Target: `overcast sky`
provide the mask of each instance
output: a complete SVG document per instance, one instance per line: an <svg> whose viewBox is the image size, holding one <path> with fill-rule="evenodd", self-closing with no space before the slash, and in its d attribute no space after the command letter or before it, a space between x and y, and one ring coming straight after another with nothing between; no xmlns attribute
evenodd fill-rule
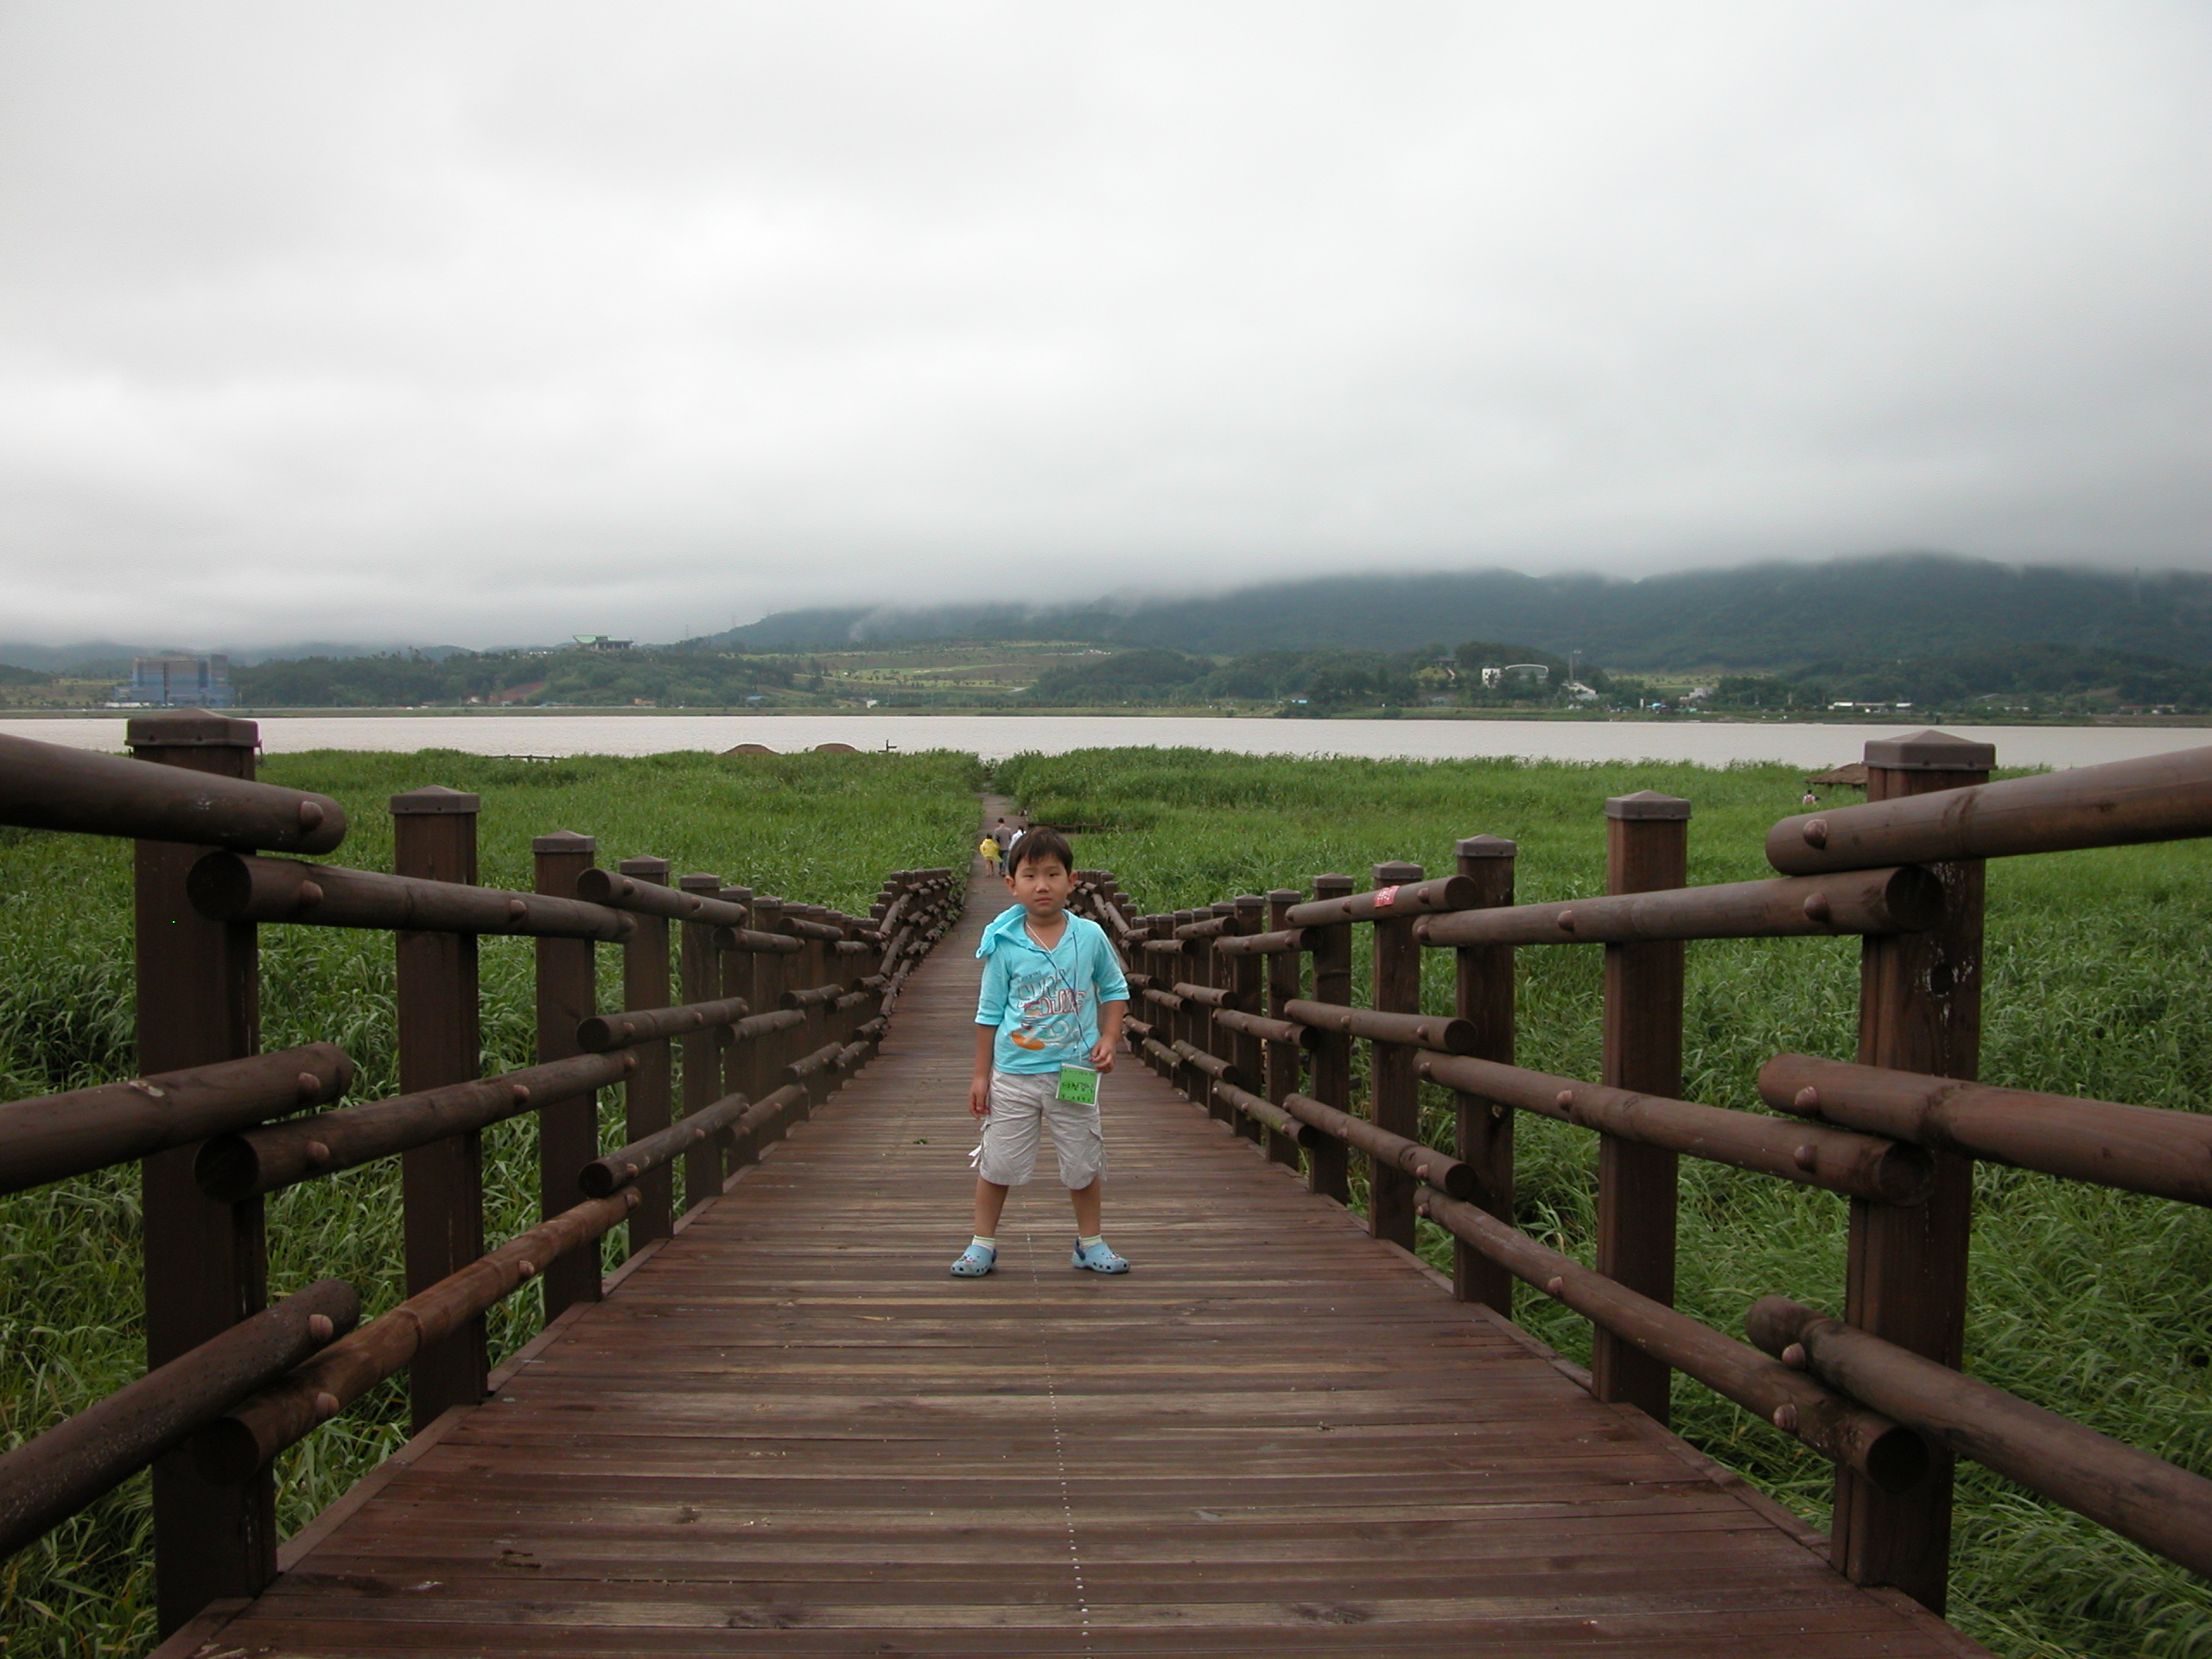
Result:
<svg viewBox="0 0 2212 1659"><path fill-rule="evenodd" d="M1999 558L2212 567L2212 14L2203 3L885 3L316 4L0 0L0 638L251 645L317 637L502 644L594 631L669 639L798 604L1008 594L1045 600L1375 568L1653 572L1701 563L1929 547Z"/></svg>

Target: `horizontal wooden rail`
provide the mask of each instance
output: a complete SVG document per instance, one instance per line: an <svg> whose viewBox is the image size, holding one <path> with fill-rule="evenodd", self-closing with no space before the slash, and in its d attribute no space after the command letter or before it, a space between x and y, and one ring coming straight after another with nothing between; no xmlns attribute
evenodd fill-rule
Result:
<svg viewBox="0 0 2212 1659"><path fill-rule="evenodd" d="M1177 1040L1168 1046L1188 1066L1217 1081L1241 1085L1253 1080L1244 1077L1230 1060L1214 1054L1186 1040Z"/></svg>
<svg viewBox="0 0 2212 1659"><path fill-rule="evenodd" d="M1185 1063L1181 1055L1160 1042L1156 1038L1146 1037L1140 1041L1141 1051L1170 1071L1179 1070Z"/></svg>
<svg viewBox="0 0 2212 1659"><path fill-rule="evenodd" d="M632 1010L588 1018L577 1025L577 1043L586 1052L603 1052L734 1023L750 1013L748 1001L739 996L658 1009Z"/></svg>
<svg viewBox="0 0 2212 1659"><path fill-rule="evenodd" d="M1245 1010L1244 1001L1234 988L1178 982L1172 986L1173 992L1186 1006L1196 1006L1211 1009Z"/></svg>
<svg viewBox="0 0 2212 1659"><path fill-rule="evenodd" d="M2212 745L2148 757L1859 804L1783 818L1768 834L1765 849L1770 865L1787 874L1808 874L1885 865L1973 860L2212 836Z"/></svg>
<svg viewBox="0 0 2212 1659"><path fill-rule="evenodd" d="M1465 911L1423 918L1414 925L1414 937L1429 946L1516 945L1914 932L1927 931L1942 919L1942 888L1935 876L1916 865L1815 877L1797 877L1594 897L1587 899Z"/></svg>
<svg viewBox="0 0 2212 1659"><path fill-rule="evenodd" d="M1471 877L1455 874L1293 905L1285 914L1294 928L1393 918L1465 909L1477 902L1477 887Z"/></svg>
<svg viewBox="0 0 2212 1659"><path fill-rule="evenodd" d="M714 948L721 951L738 951L759 954L793 955L804 949L804 942L795 936L734 927L717 928L713 937Z"/></svg>
<svg viewBox="0 0 2212 1659"><path fill-rule="evenodd" d="M1210 916L1204 918L1178 925L1172 930L1172 938L1178 940L1201 941L1217 938L1231 925L1234 918L1229 916Z"/></svg>
<svg viewBox="0 0 2212 1659"><path fill-rule="evenodd" d="M1215 953L1221 956L1268 955L1294 952L1306 949L1306 931L1300 927L1217 940L1214 947Z"/></svg>
<svg viewBox="0 0 2212 1659"><path fill-rule="evenodd" d="M209 1139L196 1155L194 1177L203 1193L220 1202L233 1203L498 1122L620 1080L638 1064L633 1051L575 1057L491 1077L356 1105Z"/></svg>
<svg viewBox="0 0 2212 1659"><path fill-rule="evenodd" d="M664 1166L718 1132L741 1133L804 1096L795 1086L786 1086L755 1103L741 1093L728 1095L665 1129L640 1139L582 1166L578 1185L588 1198L602 1198L634 1183L641 1175Z"/></svg>
<svg viewBox="0 0 2212 1659"><path fill-rule="evenodd" d="M188 1145L343 1097L356 1075L353 1061L334 1045L319 1044L0 1104L0 1193L13 1192Z"/></svg>
<svg viewBox="0 0 2212 1659"><path fill-rule="evenodd" d="M11 1554L141 1470L357 1324L359 1298L344 1281L326 1278L249 1317L0 1457L0 1559Z"/></svg>
<svg viewBox="0 0 2212 1659"><path fill-rule="evenodd" d="M1628 1343L1699 1381L1834 1461L1854 1469L1886 1491L1903 1491L1920 1480L1929 1466L1929 1450L1918 1433L1746 1345L1547 1248L1473 1205L1429 1192L1419 1202L1423 1213L1489 1259Z"/></svg>
<svg viewBox="0 0 2212 1659"><path fill-rule="evenodd" d="M1382 1128L1368 1121L1302 1095L1291 1093L1282 1101L1283 1110L1303 1123L1355 1147L1457 1198L1471 1197L1477 1187L1477 1172L1457 1159L1420 1142Z"/></svg>
<svg viewBox="0 0 2212 1659"><path fill-rule="evenodd" d="M1180 1011L1185 1006L1184 999L1175 993L1161 989L1155 986L1147 986L1141 994L1143 1000L1155 1006L1173 1011Z"/></svg>
<svg viewBox="0 0 2212 1659"><path fill-rule="evenodd" d="M1933 1160L1923 1148L1844 1129L1648 1095L1468 1057L1424 1053L1415 1057L1415 1072L1428 1081L1512 1107L1629 1140L1891 1205L1911 1205L1925 1201L1933 1182Z"/></svg>
<svg viewBox="0 0 2212 1659"><path fill-rule="evenodd" d="M754 1041L778 1032L797 1029L807 1023L808 1014L804 1009L779 1009L739 1020L728 1028L728 1039L732 1043Z"/></svg>
<svg viewBox="0 0 2212 1659"><path fill-rule="evenodd" d="M2090 1183L2201 1205L2212 1205L2212 1116L2001 1087L1787 1053L1768 1061L1758 1074L1758 1092L1770 1106L1870 1134Z"/></svg>
<svg viewBox="0 0 2212 1659"><path fill-rule="evenodd" d="M1144 953L1162 956L1182 956L1193 954L1188 942L1172 938L1148 938L1138 942L1138 949Z"/></svg>
<svg viewBox="0 0 2212 1659"><path fill-rule="evenodd" d="M845 929L835 924L817 921L807 918L787 915L783 925L794 936L799 938L831 942L842 941L847 936Z"/></svg>
<svg viewBox="0 0 2212 1659"><path fill-rule="evenodd" d="M2201 1575L2212 1576L2212 1483L2145 1452L1781 1296L1764 1298L1751 1308L1746 1325L1758 1346L1807 1368L1814 1376L1872 1408Z"/></svg>
<svg viewBox="0 0 2212 1659"><path fill-rule="evenodd" d="M793 1083L802 1083L819 1073L836 1067L843 1047L842 1042L832 1042L792 1059L782 1068L783 1075Z"/></svg>
<svg viewBox="0 0 2212 1659"><path fill-rule="evenodd" d="M1334 1003L1294 999L1284 1004L1281 1013L1290 1020L1320 1031L1341 1033L1376 1041L1421 1047L1452 1054L1471 1053L1478 1037L1471 1022L1461 1019L1419 1014L1383 1013Z"/></svg>
<svg viewBox="0 0 2212 1659"><path fill-rule="evenodd" d="M591 1244L635 1208L640 1195L635 1187L570 1208L439 1281L340 1340L214 1421L190 1440L192 1454L203 1479L233 1486L249 1480L276 1455L407 1365L422 1349L445 1338L541 1273L551 1262Z"/></svg>
<svg viewBox="0 0 2212 1659"><path fill-rule="evenodd" d="M1211 1017L1214 1023L1227 1029L1268 1041L1292 1044L1302 1048L1310 1047L1316 1039L1314 1029L1291 1020L1274 1019L1228 1007L1214 1009Z"/></svg>
<svg viewBox="0 0 2212 1659"><path fill-rule="evenodd" d="M780 994L779 1007L784 1009L809 1009L828 1006L846 994L847 987L842 983L833 982L816 986L787 989Z"/></svg>
<svg viewBox="0 0 2212 1659"><path fill-rule="evenodd" d="M35 830L91 834L232 849L321 854L338 848L347 831L345 810L330 797L200 771L91 752L12 736L0 736L0 823Z"/></svg>
<svg viewBox="0 0 2212 1659"><path fill-rule="evenodd" d="M188 898L198 912L214 920L284 923L387 931L436 931L620 941L629 939L638 925L632 914L580 900L226 852L213 852L197 861L187 880Z"/></svg>
<svg viewBox="0 0 2212 1659"><path fill-rule="evenodd" d="M1216 1096L1270 1130L1287 1136L1298 1144L1307 1144L1307 1137L1315 1133L1283 1109L1244 1089L1230 1083L1217 1082L1215 1087Z"/></svg>
<svg viewBox="0 0 2212 1659"><path fill-rule="evenodd" d="M577 899L616 909L694 923L743 927L750 918L745 906L652 881L644 881L603 868L591 867L581 872L575 885Z"/></svg>

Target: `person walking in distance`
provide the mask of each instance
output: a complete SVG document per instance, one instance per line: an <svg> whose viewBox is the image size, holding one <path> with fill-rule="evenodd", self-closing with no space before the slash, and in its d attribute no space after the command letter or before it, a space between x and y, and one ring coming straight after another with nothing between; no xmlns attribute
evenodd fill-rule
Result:
<svg viewBox="0 0 2212 1659"><path fill-rule="evenodd" d="M1061 1183L1070 1191L1077 1232L1071 1267L1111 1275L1128 1272L1129 1263L1105 1244L1101 1217L1104 1150L1098 1100L1098 1080L1112 1070L1127 1008L1128 987L1102 929L1065 909L1075 883L1073 851L1057 831L1039 829L1019 836L1007 854L1007 883L1015 902L986 927L977 953L983 963L969 1109L982 1122L972 1241L950 1266L953 1277L976 1278L992 1272L997 1252L996 1230L1009 1190L1031 1179L1041 1130L1049 1127Z"/></svg>

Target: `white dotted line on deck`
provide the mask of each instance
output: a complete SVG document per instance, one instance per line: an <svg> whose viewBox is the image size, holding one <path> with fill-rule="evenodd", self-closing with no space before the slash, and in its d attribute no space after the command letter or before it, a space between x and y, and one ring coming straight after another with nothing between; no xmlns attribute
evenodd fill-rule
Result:
<svg viewBox="0 0 2212 1659"><path fill-rule="evenodd" d="M1049 1421L1052 1435L1058 1480L1074 1586L1074 1599L1086 1653L1092 1651L1090 1615L1066 1470L1064 1435L1058 1413L1055 1366L1052 1359L1048 1323L1040 1319L1039 1328L1045 1367ZM1041 1281L1038 1273L1039 1249L1033 1234L1025 1227L1024 1243L1033 1287L1041 1292Z"/></svg>

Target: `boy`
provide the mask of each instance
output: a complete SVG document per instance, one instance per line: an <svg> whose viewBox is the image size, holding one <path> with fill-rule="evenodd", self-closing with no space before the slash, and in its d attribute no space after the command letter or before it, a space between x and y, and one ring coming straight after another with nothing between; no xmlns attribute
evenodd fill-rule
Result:
<svg viewBox="0 0 2212 1659"><path fill-rule="evenodd" d="M1010 1187L1027 1183L1033 1173L1040 1122L1049 1123L1061 1181L1071 1192L1078 1231L1071 1267L1109 1274L1127 1273L1129 1264L1105 1244L1100 1224L1103 1154L1096 1076L1111 1071L1127 1007L1128 988L1102 929L1065 909L1075 881L1072 850L1058 831L1034 829L1019 838L1007 854L1007 884L1017 901L987 926L976 954L985 963L976 1020L976 1058L969 1106L982 1122L972 1242L950 1268L953 1277L983 1277L995 1264L995 1229Z"/></svg>

